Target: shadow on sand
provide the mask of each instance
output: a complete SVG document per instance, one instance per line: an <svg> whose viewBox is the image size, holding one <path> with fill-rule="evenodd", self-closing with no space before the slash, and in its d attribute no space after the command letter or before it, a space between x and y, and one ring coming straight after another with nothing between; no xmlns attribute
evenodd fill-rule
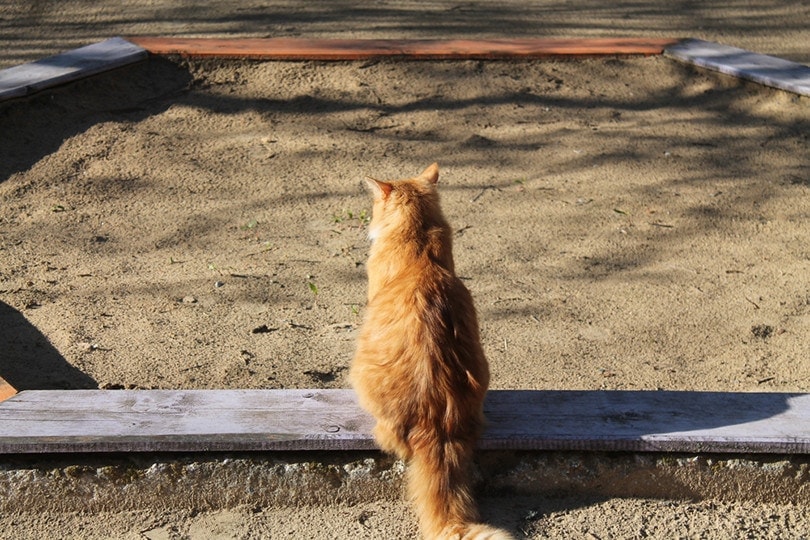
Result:
<svg viewBox="0 0 810 540"><path fill-rule="evenodd" d="M94 379L72 366L37 328L29 322L23 314L7 304L0 302L0 376L18 391L28 390L73 389L94 389L99 386Z"/></svg>

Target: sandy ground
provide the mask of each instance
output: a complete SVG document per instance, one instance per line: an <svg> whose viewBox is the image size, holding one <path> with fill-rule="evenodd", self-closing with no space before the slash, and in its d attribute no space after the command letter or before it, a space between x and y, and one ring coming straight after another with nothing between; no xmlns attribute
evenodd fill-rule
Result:
<svg viewBox="0 0 810 540"><path fill-rule="evenodd" d="M476 298L495 388L765 391L806 391L810 385L810 290L808 100L685 67L661 57L567 62L279 63L151 61L0 107L0 342L0 374L17 388L266 388L343 387L365 296L366 227L370 202L360 182L363 175L391 178L415 174L432 161L441 162L444 210L454 227L457 268ZM808 62L807 6L800 2L701 3L664 8L634 3L506 3L494 11L484 3L329 3L327 7L291 2L200 6L181 3L18 2L0 7L0 68L117 34L369 37L489 37L507 35L630 36L695 36ZM799 537L810 525L802 508L705 502L509 498L484 502L484 512L530 538ZM327 537L395 538L414 534L406 506L380 503L361 508L243 509L214 513L0 516L0 537L12 528L42 537L105 537L190 538Z"/></svg>
<svg viewBox="0 0 810 540"><path fill-rule="evenodd" d="M510 528L518 538L579 540L660 538L665 539L690 539L747 538L761 540L806 538L808 521L803 508L705 501L692 503L655 500L593 500L585 498L561 498L547 499L512 497L508 499L483 498L484 516L489 522ZM414 518L405 503L377 502L352 506L338 505L319 507L270 509L240 507L213 513L183 511L171 513L127 512L87 516L79 514L47 515L22 515L0 520L10 531L13 526L15 540L39 540L43 538L76 538L138 540L210 539L214 540L302 538L385 540L416 537ZM48 535L47 531L72 531L68 534ZM390 519L394 514L401 519Z"/></svg>

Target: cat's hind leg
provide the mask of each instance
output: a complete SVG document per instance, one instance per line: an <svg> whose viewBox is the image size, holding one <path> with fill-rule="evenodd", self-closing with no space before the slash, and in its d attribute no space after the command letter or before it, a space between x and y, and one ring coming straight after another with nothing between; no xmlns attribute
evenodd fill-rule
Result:
<svg viewBox="0 0 810 540"><path fill-rule="evenodd" d="M383 451L391 453L404 460L409 460L411 456L411 451L402 433L402 428L389 421L383 420L379 420L373 430L374 439Z"/></svg>

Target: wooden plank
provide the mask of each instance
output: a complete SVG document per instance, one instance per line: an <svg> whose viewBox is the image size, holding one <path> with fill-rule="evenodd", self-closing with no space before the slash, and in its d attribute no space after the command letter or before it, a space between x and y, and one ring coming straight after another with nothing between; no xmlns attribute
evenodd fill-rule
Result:
<svg viewBox="0 0 810 540"><path fill-rule="evenodd" d="M652 55L661 54L666 46L673 45L678 40L669 39L635 38L557 39L550 38L534 39L464 40L460 39L436 40L340 39L273 38L255 39L168 38L164 37L130 37L129 40L154 54L176 54L192 57L219 57L276 60L364 60L385 57L413 59L489 59L540 58L564 56L633 55Z"/></svg>
<svg viewBox="0 0 810 540"><path fill-rule="evenodd" d="M352 390L274 390L36 391L28 390L0 403L0 453L82 452L249 451L282 450L362 450L375 448L370 432L374 421L359 408ZM784 453L810 453L810 394L685 392L515 391L490 391L486 405L489 426L479 445L484 449L535 450Z"/></svg>
<svg viewBox="0 0 810 540"><path fill-rule="evenodd" d="M491 449L583 450L618 451L695 452L810 453L810 394L651 391L647 392L619 391L503 391L490 393L492 398L487 413L490 425L484 446Z"/></svg>
<svg viewBox="0 0 810 540"><path fill-rule="evenodd" d="M167 451L369 449L374 447L370 435L370 420L355 403L354 394L349 391L271 390L107 391L73 390L69 391L24 391L0 405L0 453L20 452Z"/></svg>
<svg viewBox="0 0 810 540"><path fill-rule="evenodd" d="M0 402L1 402L13 396L17 393L16 389L3 379L0 376Z"/></svg>
<svg viewBox="0 0 810 540"><path fill-rule="evenodd" d="M145 59L148 55L147 51L126 40L116 37L34 62L10 68L0 71L0 101L25 96L44 89L92 75Z"/></svg>
<svg viewBox="0 0 810 540"><path fill-rule="evenodd" d="M806 96L810 96L810 67L775 57L755 53L742 49L695 39L690 39L666 47L664 54L669 57L705 68Z"/></svg>

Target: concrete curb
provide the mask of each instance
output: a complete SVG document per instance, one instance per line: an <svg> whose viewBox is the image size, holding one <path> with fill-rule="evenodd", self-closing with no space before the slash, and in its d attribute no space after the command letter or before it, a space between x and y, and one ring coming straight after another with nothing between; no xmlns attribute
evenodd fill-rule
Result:
<svg viewBox="0 0 810 540"><path fill-rule="evenodd" d="M278 453L166 455L160 454L8 457L0 467L0 512L84 512L193 509L204 511L232 508L241 505L275 507L401 499L405 464L376 452L299 452ZM810 458L802 456L684 455L662 454L491 451L479 453L476 470L479 491L531 495L575 495L733 501L810 504Z"/></svg>

